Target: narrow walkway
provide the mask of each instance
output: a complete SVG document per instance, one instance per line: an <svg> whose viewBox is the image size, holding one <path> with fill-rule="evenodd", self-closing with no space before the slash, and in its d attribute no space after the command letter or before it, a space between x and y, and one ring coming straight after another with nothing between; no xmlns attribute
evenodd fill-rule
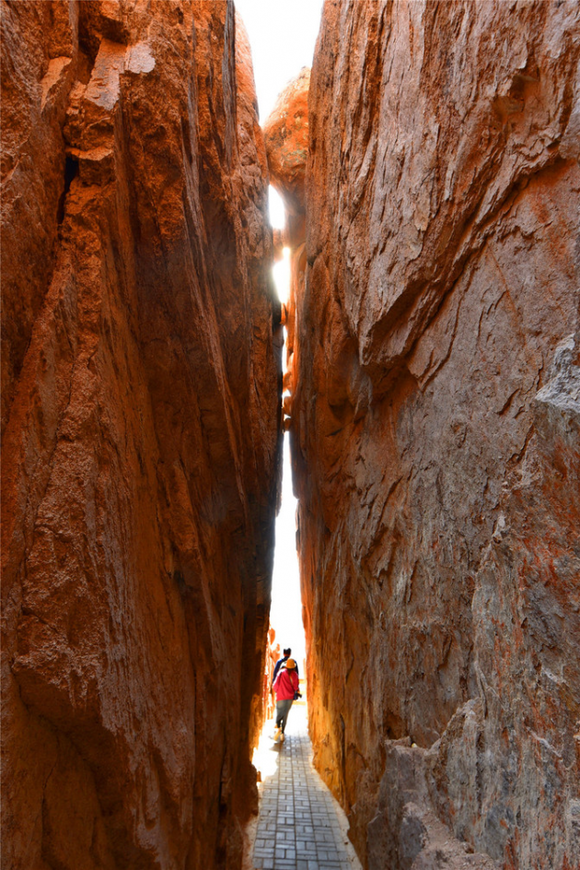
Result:
<svg viewBox="0 0 580 870"><path fill-rule="evenodd" d="M307 729L306 706L294 704L289 716L286 738L282 745L274 744L269 735L273 732L273 721L267 724L258 752L257 763L262 772L260 809L253 854L253 869L258 870L360 870L360 864L346 835L347 823L344 813L312 766L312 748Z"/></svg>

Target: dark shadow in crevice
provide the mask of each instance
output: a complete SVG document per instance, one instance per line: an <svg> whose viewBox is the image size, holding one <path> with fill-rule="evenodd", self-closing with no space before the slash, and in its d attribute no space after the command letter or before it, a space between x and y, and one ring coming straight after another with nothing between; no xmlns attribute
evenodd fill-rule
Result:
<svg viewBox="0 0 580 870"><path fill-rule="evenodd" d="M79 174L79 167L78 160L71 155L67 155L65 159L64 176L64 186L63 191L59 199L57 210L57 224L59 225L63 223L65 212L65 201L73 180Z"/></svg>

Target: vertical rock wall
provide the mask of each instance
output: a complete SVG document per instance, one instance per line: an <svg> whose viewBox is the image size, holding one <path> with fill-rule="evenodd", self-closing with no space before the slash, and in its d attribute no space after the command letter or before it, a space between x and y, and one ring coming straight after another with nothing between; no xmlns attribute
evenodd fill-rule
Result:
<svg viewBox="0 0 580 870"><path fill-rule="evenodd" d="M249 753L260 716L261 683L267 634L279 449L279 317L270 288L271 234L267 224L265 152L257 118L249 49L230 2L68 2L2 3L3 223L3 405L2 866L6 868L163 868L236 867L240 862L241 827L256 798Z"/></svg>
<svg viewBox="0 0 580 870"><path fill-rule="evenodd" d="M302 576L308 624L310 713L317 765L348 811L358 852L371 868L466 866L571 870L580 855L580 645L579 264L580 12L575 2L388 2L384 0L327 0L312 72L309 104L310 152L306 178L306 282L296 301L297 358L292 414Z"/></svg>
<svg viewBox="0 0 580 870"><path fill-rule="evenodd" d="M283 408L285 430L291 426L292 404L298 373L298 331L296 327L296 298L304 296L304 283L306 267L305 244L306 219L305 196L305 178L309 139L308 102L310 83L310 69L305 66L294 79L290 80L279 96L271 113L264 125L264 136L271 182L283 199L285 210L285 226L282 232L277 231L274 240L277 251L286 246L290 253L290 288L289 299L283 309L283 319L286 332L285 345L286 351Z"/></svg>

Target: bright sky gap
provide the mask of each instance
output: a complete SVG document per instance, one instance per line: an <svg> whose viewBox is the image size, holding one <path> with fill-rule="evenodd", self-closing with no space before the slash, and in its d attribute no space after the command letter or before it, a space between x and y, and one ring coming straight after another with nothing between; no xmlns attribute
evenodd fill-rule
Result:
<svg viewBox="0 0 580 870"><path fill-rule="evenodd" d="M262 125L271 112L278 96L289 80L296 76L303 66L311 66L320 20L323 0L235 0L235 4L247 30L251 47L260 118ZM301 668L305 657L305 647L296 542L296 501L292 491L288 436L284 437L283 487L281 508L276 523L276 541L272 593L271 622L281 647L290 646ZM289 251L285 248L283 259L274 265L273 274L280 300L287 301L290 277ZM284 209L279 195L270 187L269 198L270 223L276 228L284 227Z"/></svg>

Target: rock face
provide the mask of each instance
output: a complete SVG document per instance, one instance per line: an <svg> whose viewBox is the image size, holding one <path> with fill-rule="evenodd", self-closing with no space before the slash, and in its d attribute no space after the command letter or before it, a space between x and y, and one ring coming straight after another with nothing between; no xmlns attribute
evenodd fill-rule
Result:
<svg viewBox="0 0 580 870"><path fill-rule="evenodd" d="M304 67L297 77L291 80L282 91L271 114L264 125L264 136L271 182L284 200L286 221L284 229L274 241L277 250L286 245L290 250L290 297L283 311L283 318L286 331L286 370L284 376L284 427L288 429L291 423L292 403L297 373L295 362L297 357L296 298L304 296L304 285L306 265L305 246L306 209L305 202L305 178L309 139L308 102L310 83L310 69Z"/></svg>
<svg viewBox="0 0 580 870"><path fill-rule="evenodd" d="M306 281L296 294L292 429L307 636L311 726L317 766L349 813L354 844L369 868L462 866L571 869L580 855L580 589L578 232L580 113L579 91L580 15L577 3L391 3L386 0L327 0L312 72L309 107L310 153L306 176Z"/></svg>
<svg viewBox="0 0 580 870"><path fill-rule="evenodd" d="M240 860L240 827L255 803L255 778L249 759L260 707L268 619L280 430L278 312L270 287L271 233L267 225L265 149L257 121L249 50L230 3L222 2L99 2L2 3L3 160L3 612L2 661L3 813L3 868L164 868L237 867Z"/></svg>
<svg viewBox="0 0 580 870"><path fill-rule="evenodd" d="M273 184L283 198L287 214L291 217L304 215L304 205L305 174L308 151L309 134L308 115L308 100L310 81L310 69L305 67L301 71L298 76L290 81L281 93L271 114L264 125L264 134L269 168Z"/></svg>
<svg viewBox="0 0 580 870"><path fill-rule="evenodd" d="M265 658L262 686L262 707L265 712L264 719L272 719L275 714L275 696L271 690L275 665L281 656L280 645L276 641L276 634L274 629L270 627L268 633L268 639Z"/></svg>

